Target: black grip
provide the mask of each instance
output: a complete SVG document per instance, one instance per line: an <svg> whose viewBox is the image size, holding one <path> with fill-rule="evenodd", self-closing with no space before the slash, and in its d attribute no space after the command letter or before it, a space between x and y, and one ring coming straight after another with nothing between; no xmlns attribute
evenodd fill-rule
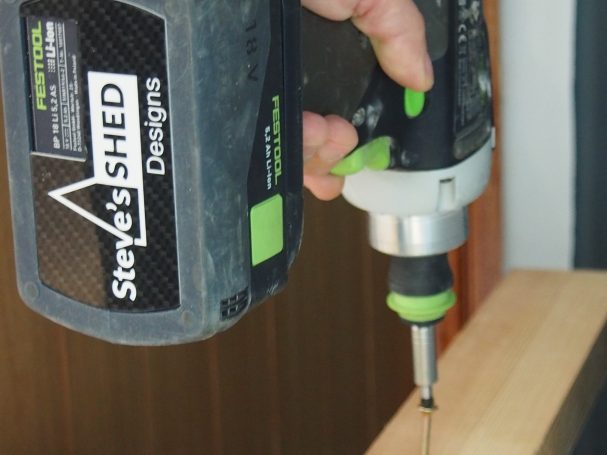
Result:
<svg viewBox="0 0 607 455"><path fill-rule="evenodd" d="M393 257L391 263L389 275L389 285L390 291L404 296L413 297L425 297L437 295L452 289L453 285L453 275L448 260L448 254L441 254L432 256L409 258Z"/></svg>
<svg viewBox="0 0 607 455"><path fill-rule="evenodd" d="M393 168L411 171L428 171L452 167L478 152L490 139L493 125L488 37L481 4L472 0L454 1L444 1L439 8L436 1L418 0L418 4L426 20L429 48L433 61L435 85L426 95L425 105L420 115L412 116L404 108L405 90L393 81L378 67L361 104L366 111L372 111L375 115L358 127L359 139L364 144L384 135L393 138Z"/></svg>
<svg viewBox="0 0 607 455"><path fill-rule="evenodd" d="M444 56L448 49L449 45L449 35L450 1L424 0L414 0L414 2L422 14L425 20L427 44L430 57L434 61L438 60Z"/></svg>
<svg viewBox="0 0 607 455"><path fill-rule="evenodd" d="M302 12L303 74L303 109L326 115L335 114L351 120L361 104L363 97L368 90L377 65L377 61L369 39L356 29L350 21L336 22L325 19L304 8Z"/></svg>
<svg viewBox="0 0 607 455"><path fill-rule="evenodd" d="M325 114L336 113L352 121L357 128L361 146L380 137L390 137L393 143L391 168L412 171L430 171L454 166L476 153L490 140L493 123L488 38L481 2L473 0L415 0L425 18L429 51L433 61L435 76L435 87L427 94L424 108L419 116L409 116L404 107L405 89L390 79L377 64L368 41L349 23L333 23L304 16L304 108Z"/></svg>

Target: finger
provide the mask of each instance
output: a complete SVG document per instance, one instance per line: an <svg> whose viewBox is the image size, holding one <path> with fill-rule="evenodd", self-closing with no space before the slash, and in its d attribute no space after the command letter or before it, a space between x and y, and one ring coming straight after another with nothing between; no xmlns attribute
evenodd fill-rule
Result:
<svg viewBox="0 0 607 455"><path fill-rule="evenodd" d="M336 21L342 21L350 19L353 16L356 9L361 0L302 0L302 5L308 9L328 19Z"/></svg>
<svg viewBox="0 0 607 455"><path fill-rule="evenodd" d="M303 112L303 139L304 161L307 161L316 154L319 147L328 141L329 129L328 124L324 116L310 112Z"/></svg>
<svg viewBox="0 0 607 455"><path fill-rule="evenodd" d="M430 89L434 81L433 69L427 50L424 19L412 0L303 0L304 6L321 15L333 20L345 20L351 17L354 24L364 33L370 37L380 63L385 72L393 79L401 85L420 91L426 91Z"/></svg>
<svg viewBox="0 0 607 455"><path fill-rule="evenodd" d="M434 81L432 64L427 51L426 36L424 19L412 0L371 0L366 2L362 0L358 5L367 4L360 7L353 19L356 26L364 33L370 37L382 68L394 80L404 86L421 91L426 91L430 89Z"/></svg>
<svg viewBox="0 0 607 455"><path fill-rule="evenodd" d="M325 143L315 148L309 147L306 152L310 154L304 164L304 174L319 176L329 174L331 170L336 164L356 147L358 140L356 131L350 123L340 117L331 115L324 118L327 128L327 137Z"/></svg>
<svg viewBox="0 0 607 455"><path fill-rule="evenodd" d="M329 133L329 128L327 120L322 116L318 114L306 111L303 112L303 137L304 147L310 147L317 148L322 145L327 141Z"/></svg>
<svg viewBox="0 0 607 455"><path fill-rule="evenodd" d="M344 178L330 175L320 176L305 175L304 178L304 186L309 189L316 198L325 201L329 201L338 197L342 192L344 184Z"/></svg>
<svg viewBox="0 0 607 455"><path fill-rule="evenodd" d="M328 129L328 133L326 142L320 146L318 154L320 158L327 162L333 163L340 160L346 154L353 150L356 146L358 142L358 135L353 125L346 120L336 115L327 115L325 119Z"/></svg>

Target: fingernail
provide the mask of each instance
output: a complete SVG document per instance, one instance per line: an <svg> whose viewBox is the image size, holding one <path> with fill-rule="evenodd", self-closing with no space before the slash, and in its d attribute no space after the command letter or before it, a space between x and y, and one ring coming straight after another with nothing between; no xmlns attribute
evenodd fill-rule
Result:
<svg viewBox="0 0 607 455"><path fill-rule="evenodd" d="M425 57L424 69L425 73L425 79L424 79L427 86L432 86L434 83L434 72L432 60L428 54L426 54Z"/></svg>

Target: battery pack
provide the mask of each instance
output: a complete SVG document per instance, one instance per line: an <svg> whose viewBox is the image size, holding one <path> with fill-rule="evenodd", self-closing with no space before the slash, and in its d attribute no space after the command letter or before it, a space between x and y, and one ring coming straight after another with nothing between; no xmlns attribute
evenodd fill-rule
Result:
<svg viewBox="0 0 607 455"><path fill-rule="evenodd" d="M130 1L39 0L0 3L1 69L18 283L22 298L32 309L67 327L114 343L140 345L176 344L204 339L230 327L257 304L282 289L300 245L302 230L302 202L300 8L298 0L134 0Z"/></svg>

